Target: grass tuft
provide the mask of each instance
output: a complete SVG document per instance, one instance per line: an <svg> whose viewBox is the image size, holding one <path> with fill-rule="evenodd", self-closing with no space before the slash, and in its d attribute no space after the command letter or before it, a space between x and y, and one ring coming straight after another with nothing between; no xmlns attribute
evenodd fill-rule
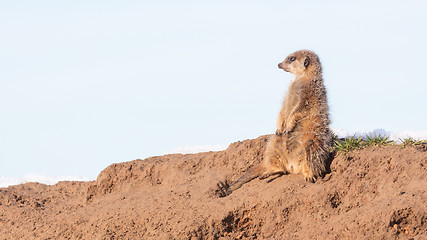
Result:
<svg viewBox="0 0 427 240"><path fill-rule="evenodd" d="M411 137L407 137L409 138L399 138L400 142L401 140L402 147L406 147L418 145L422 144L427 142L427 141L421 140L417 140Z"/></svg>
<svg viewBox="0 0 427 240"><path fill-rule="evenodd" d="M334 150L338 152L348 153L349 152L354 150L363 148L363 144L362 143L363 139L359 137L357 138L355 136L349 137L343 140L339 140L339 139L334 140Z"/></svg>
<svg viewBox="0 0 427 240"><path fill-rule="evenodd" d="M339 138L336 133L332 133L333 144L331 147L331 152L343 153L345 154L354 150L358 150L367 147L371 146L376 147L381 146L385 146L397 144L397 143L390 139L390 136L382 135L380 134L368 135L364 137L356 137L356 135L350 136L346 138ZM427 144L427 140L417 140L411 137L406 138L399 138L400 142L401 142L400 146L405 147L415 146L425 144Z"/></svg>
<svg viewBox="0 0 427 240"><path fill-rule="evenodd" d="M364 144L365 148L367 146L385 146L393 144L394 143L393 139L392 141L389 136L387 136L379 134L380 135L374 134L373 136L371 135L366 136L365 142Z"/></svg>

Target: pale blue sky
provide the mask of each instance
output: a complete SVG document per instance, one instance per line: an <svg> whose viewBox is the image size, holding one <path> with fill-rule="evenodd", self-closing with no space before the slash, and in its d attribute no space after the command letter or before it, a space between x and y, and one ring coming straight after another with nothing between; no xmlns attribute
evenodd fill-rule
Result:
<svg viewBox="0 0 427 240"><path fill-rule="evenodd" d="M342 1L64 1L0 1L0 163L0 176L17 177L32 173L54 176L78 175L94 179L108 164L163 154L179 146L198 144L226 144L274 132L276 118L283 98L292 76L278 69L276 65L290 53L300 49L310 49L318 54L323 64L325 83L327 87L333 127L354 131L369 131L380 127L388 131L413 130L426 130L427 113L425 109L427 84L426 67L427 45L427 5L422 1L362 1L347 3Z"/></svg>

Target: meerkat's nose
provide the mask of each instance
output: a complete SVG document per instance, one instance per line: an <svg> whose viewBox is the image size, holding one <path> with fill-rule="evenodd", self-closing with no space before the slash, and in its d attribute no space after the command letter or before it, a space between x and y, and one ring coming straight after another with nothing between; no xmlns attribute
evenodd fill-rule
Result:
<svg viewBox="0 0 427 240"><path fill-rule="evenodd" d="M282 68L282 63L279 63L278 66L278 68Z"/></svg>

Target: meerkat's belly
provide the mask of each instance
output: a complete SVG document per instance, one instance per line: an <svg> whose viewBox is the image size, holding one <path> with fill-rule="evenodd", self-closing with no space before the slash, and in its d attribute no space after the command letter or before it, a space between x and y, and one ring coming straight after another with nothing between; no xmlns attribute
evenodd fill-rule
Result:
<svg viewBox="0 0 427 240"><path fill-rule="evenodd" d="M288 172L292 174L297 174L301 172L301 168L300 164L294 161L290 161L290 163L289 161L286 167Z"/></svg>
<svg viewBox="0 0 427 240"><path fill-rule="evenodd" d="M288 157L287 156L287 161L285 164L286 170L290 173L297 174L302 172L302 167L301 165L304 159L304 153L303 155L304 150L302 145L301 144L297 144L296 148L293 149L294 151L290 153Z"/></svg>

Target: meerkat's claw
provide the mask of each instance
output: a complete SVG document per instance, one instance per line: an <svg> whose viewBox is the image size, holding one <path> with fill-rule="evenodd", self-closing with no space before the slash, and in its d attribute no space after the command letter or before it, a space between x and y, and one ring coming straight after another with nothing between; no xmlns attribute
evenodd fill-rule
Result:
<svg viewBox="0 0 427 240"><path fill-rule="evenodd" d="M314 183L317 179L317 178L313 176L309 177L311 176L307 176L306 178L305 176L305 180L308 182Z"/></svg>
<svg viewBox="0 0 427 240"><path fill-rule="evenodd" d="M222 182L217 183L218 190L216 191L219 197L225 197L229 195L230 194L229 187L228 183L224 182L220 181Z"/></svg>

